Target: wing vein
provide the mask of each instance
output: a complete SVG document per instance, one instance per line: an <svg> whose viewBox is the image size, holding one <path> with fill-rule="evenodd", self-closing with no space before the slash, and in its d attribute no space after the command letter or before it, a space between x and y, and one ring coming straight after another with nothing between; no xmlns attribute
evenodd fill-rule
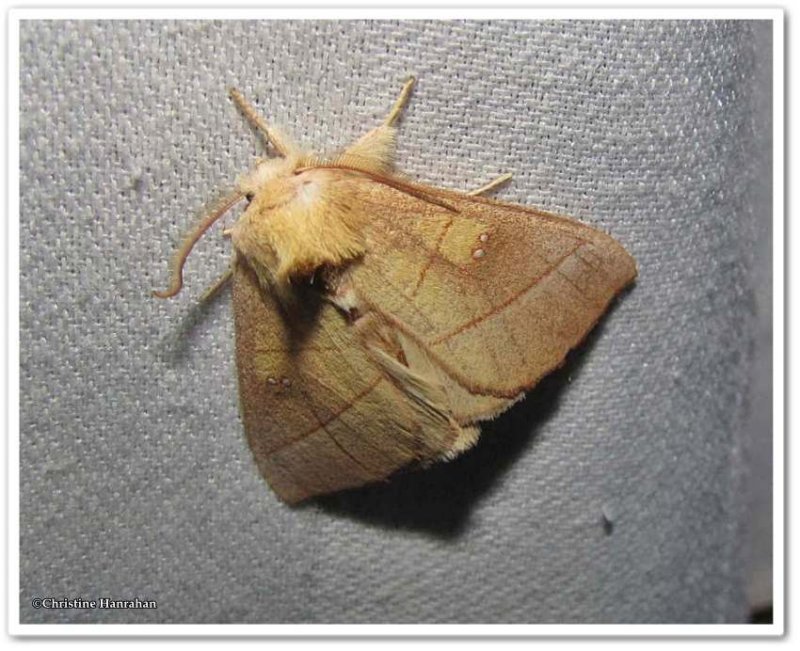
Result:
<svg viewBox="0 0 800 651"><path fill-rule="evenodd" d="M542 274L518 291L503 301L494 306L488 311L468 321L451 331L440 336L432 341L430 345L438 345L476 326L495 315L502 312L508 307L518 300L537 285L544 279L556 270L564 261L577 252L585 244L578 244L573 248L561 257L548 269Z"/></svg>
<svg viewBox="0 0 800 651"><path fill-rule="evenodd" d="M411 296L415 297L427 274L435 259L441 257L440 247L453 223L453 217L451 216L445 224L437 238L435 246L428 257L424 265L420 271L417 281L411 292Z"/></svg>
<svg viewBox="0 0 800 651"><path fill-rule="evenodd" d="M380 375L376 379L337 410L326 419L321 419L312 411L319 425L268 450L264 453L269 456L312 435L341 416L345 412L365 397L377 387L383 379Z"/></svg>

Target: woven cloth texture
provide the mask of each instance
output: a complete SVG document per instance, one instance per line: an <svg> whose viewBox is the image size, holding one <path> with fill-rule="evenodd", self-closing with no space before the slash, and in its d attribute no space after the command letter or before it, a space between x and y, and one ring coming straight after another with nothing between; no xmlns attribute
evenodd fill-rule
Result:
<svg viewBox="0 0 800 651"><path fill-rule="evenodd" d="M20 615L22 622L331 622L738 622L746 619L753 564L770 546L752 532L753 507L767 523L769 429L754 399L754 361L768 343L769 255L763 255L771 221L771 24L764 22L130 21L25 21L21 27L21 250ZM641 276L568 363L509 412L484 428L480 445L454 462L291 509L277 500L256 470L239 421L230 291L201 306L199 296L227 267L230 244L215 230L198 245L187 266L185 291L172 301L155 301L149 291L167 285L167 261L200 210L265 151L226 97L229 85L239 87L263 114L313 149L331 152L379 123L410 72L420 80L399 130L398 167L421 182L467 190L509 170L515 177L496 197L570 215L612 233L637 259ZM158 610L52 610L31 608L32 597L157 599Z"/></svg>

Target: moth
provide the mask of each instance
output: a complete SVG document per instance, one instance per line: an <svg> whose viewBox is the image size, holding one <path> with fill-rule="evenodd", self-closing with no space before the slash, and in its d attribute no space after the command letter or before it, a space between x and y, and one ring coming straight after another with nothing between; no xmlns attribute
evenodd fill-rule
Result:
<svg viewBox="0 0 800 651"><path fill-rule="evenodd" d="M416 83L410 77L385 120L336 156L322 157L304 151L263 120L236 89L229 92L242 114L278 155L258 161L207 214L185 240L172 259L170 287L154 294L165 299L181 291L183 266L194 244L221 216L243 200L247 206L233 226L224 232L233 244L233 263L218 285L232 278L241 410L246 436L260 471L280 498L293 504L311 497L386 479L400 469L453 458L477 443L480 423L503 412L564 361L568 352L583 340L613 300L637 275L634 259L611 236L572 219L487 198L485 194L510 178L508 174L468 194L414 182L394 171L396 124Z"/></svg>

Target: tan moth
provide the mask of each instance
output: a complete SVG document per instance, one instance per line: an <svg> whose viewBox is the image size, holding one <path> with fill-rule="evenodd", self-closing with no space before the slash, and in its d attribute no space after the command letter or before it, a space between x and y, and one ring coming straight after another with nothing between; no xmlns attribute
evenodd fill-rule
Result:
<svg viewBox="0 0 800 651"><path fill-rule="evenodd" d="M228 232L235 254L225 281L232 276L241 408L246 434L260 471L277 494L287 502L383 480L405 466L452 458L477 442L480 422L498 416L565 359L567 353L584 339L617 294L637 277L634 259L610 236L572 219L483 197L510 174L467 194L412 182L394 173L396 124L415 82L409 78L387 118L337 156L325 158L306 153L265 122L238 91L231 90L232 100L278 155L261 161L238 181L235 190L216 204L188 237L173 258L171 285L159 297L175 296L182 287L182 267L193 245L216 220L241 201L248 201L243 214Z"/></svg>

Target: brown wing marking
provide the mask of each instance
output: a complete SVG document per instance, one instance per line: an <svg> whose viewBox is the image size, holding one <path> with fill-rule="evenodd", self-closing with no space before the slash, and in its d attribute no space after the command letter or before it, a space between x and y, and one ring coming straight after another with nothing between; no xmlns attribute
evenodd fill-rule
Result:
<svg viewBox="0 0 800 651"><path fill-rule="evenodd" d="M460 272L463 270L441 254L441 246L454 222L454 216L449 214L425 262L421 267L416 281L407 296L413 299L417 294L434 262L443 263ZM522 364L527 364L526 352L524 347L518 345L513 330L509 329L509 335L512 340L522 359ZM496 371L502 373L503 366L491 347L488 352ZM489 408L480 408L477 413L489 413L493 416L496 412L495 406ZM462 422L474 420L474 415L469 417L465 415L460 418L456 415L457 421ZM491 303L491 297L487 295L482 286L478 286L478 290L483 294L486 299L487 303ZM406 293L398 291L398 296L407 300ZM412 231L401 228L408 236ZM409 302L417 313L420 313L413 304Z"/></svg>
<svg viewBox="0 0 800 651"><path fill-rule="evenodd" d="M379 467L371 467L368 461L361 459L364 455L355 454L343 444L329 427L335 425L344 415L346 411L354 407L361 399L366 397L371 391L375 390L383 379L379 377L364 390L353 398L349 400L344 400L344 404L337 413L324 419L314 410L313 402L310 398L309 391L303 387L301 391L308 403L310 412L314 414L318 424L315 428L307 432L296 439L268 453L268 457L274 456L280 450L295 444L300 440L314 435L318 432L324 432L343 454L350 458L356 465L360 467L369 480L375 480L383 477L380 467L385 467L385 458Z"/></svg>
<svg viewBox="0 0 800 651"><path fill-rule="evenodd" d="M583 244L578 244L559 259L554 266L509 297L504 300L493 307L485 313L471 319L455 329L442 335L431 341L431 345L439 345L495 316L501 315L508 307L512 305L538 285L544 279L557 270L561 263L575 253Z"/></svg>
<svg viewBox="0 0 800 651"><path fill-rule="evenodd" d="M575 248L574 255L565 256L552 270L528 285L525 291L516 293L513 300L504 302L499 311L480 315L460 328L443 334L438 342L430 343L432 354L462 384L475 392L511 398L534 385L545 375L561 364L569 350L579 344L599 319L612 299L631 279L621 274L614 278L603 265L598 265L584 291L579 288L586 276L579 268L587 263L581 252L588 244ZM525 368L509 367L505 373L494 378L486 376L482 370L486 368L471 362L479 360L488 339L506 336L511 340L508 332L501 334L494 319L497 314L509 314L503 322L504 328L512 327L535 363Z"/></svg>
<svg viewBox="0 0 800 651"><path fill-rule="evenodd" d="M453 216L450 215L441 230L434 247L431 251L425 263L421 268L416 282L410 292L410 296L415 297L425 278L429 269L437 258L441 258L440 251L440 247L453 223Z"/></svg>
<svg viewBox="0 0 800 651"><path fill-rule="evenodd" d="M586 293L585 289L580 286L578 281L568 275L559 267L553 270L575 291L576 295L581 297L589 304L599 309L603 309L603 305L598 301L594 300Z"/></svg>
<svg viewBox="0 0 800 651"><path fill-rule="evenodd" d="M327 425L341 416L346 411L351 408L360 400L376 388L384 378L378 377L354 397L344 401L341 407L331 414L324 418L319 417L317 425L306 431L280 443L272 448L265 449L264 452L267 456L271 456L292 445L316 433Z"/></svg>

